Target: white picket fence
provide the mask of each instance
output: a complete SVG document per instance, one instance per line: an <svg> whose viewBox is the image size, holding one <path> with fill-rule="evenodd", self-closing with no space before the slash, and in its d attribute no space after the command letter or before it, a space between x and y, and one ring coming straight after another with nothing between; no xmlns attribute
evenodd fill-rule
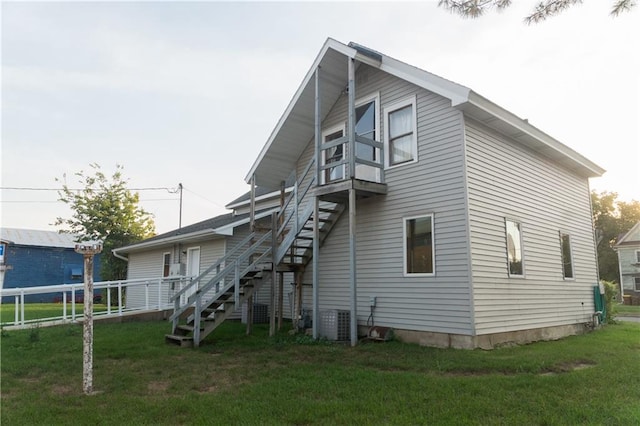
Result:
<svg viewBox="0 0 640 426"><path fill-rule="evenodd" d="M66 284L0 289L0 301L6 301L13 297L15 301L15 311L14 320L10 322L2 322L0 325L4 327L9 326L20 328L42 323L57 324L75 322L82 318L82 314L77 312L77 305L83 306L84 288L84 283ZM193 277L173 276L160 278L94 282L94 290L101 290L106 309L95 310L94 304L93 318L128 315L157 310L173 309L173 303L168 303L172 294L181 290ZM60 293L60 297L54 296L61 303L61 314L53 317L41 318L25 318L25 296L44 294L50 295ZM135 290L137 303L127 305L126 293L130 294ZM112 300L112 294L117 294L117 302L113 307ZM139 298L143 294L143 299ZM5 303L3 307L9 305Z"/></svg>

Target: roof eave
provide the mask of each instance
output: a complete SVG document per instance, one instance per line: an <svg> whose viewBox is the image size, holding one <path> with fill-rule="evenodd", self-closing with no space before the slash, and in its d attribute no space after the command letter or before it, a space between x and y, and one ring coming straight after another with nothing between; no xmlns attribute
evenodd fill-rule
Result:
<svg viewBox="0 0 640 426"><path fill-rule="evenodd" d="M606 170L544 132L514 114L474 92L470 91L468 99L456 102L452 100L452 105L470 116L491 127L496 128L491 123L497 119L502 125L510 130L510 136L517 140L521 143L556 160L568 160L569 164L563 161L563 166L570 168L588 177L600 177ZM482 114L490 116L490 120L483 118Z"/></svg>
<svg viewBox="0 0 640 426"><path fill-rule="evenodd" d="M127 246L112 250L118 254L129 253L146 249L158 247L179 242L186 242L217 235L214 229L207 229L185 234L175 235L164 238L151 241L137 243Z"/></svg>

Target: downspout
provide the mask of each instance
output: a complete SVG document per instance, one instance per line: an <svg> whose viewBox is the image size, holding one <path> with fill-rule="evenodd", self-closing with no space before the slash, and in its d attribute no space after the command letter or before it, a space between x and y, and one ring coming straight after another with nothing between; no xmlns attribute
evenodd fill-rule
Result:
<svg viewBox="0 0 640 426"><path fill-rule="evenodd" d="M111 251L111 252L114 256L115 257L119 259L123 260L128 263L129 260L128 257L123 256L119 254L114 250Z"/></svg>

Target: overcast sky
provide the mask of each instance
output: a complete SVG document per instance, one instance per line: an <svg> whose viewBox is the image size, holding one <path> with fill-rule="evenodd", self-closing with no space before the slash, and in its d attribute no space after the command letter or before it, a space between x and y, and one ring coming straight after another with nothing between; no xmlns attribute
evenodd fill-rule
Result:
<svg viewBox="0 0 640 426"><path fill-rule="evenodd" d="M184 186L183 226L224 213L224 205L248 190L244 178L327 37L346 43L354 41L468 87L519 116L608 170L604 177L591 180L593 189L617 191L623 200L640 199L640 8L615 20L608 15L611 1L588 0L559 16L531 27L521 22L535 1L520 1L505 12L473 20L461 19L436 6L437 1L417 3L178 3L154 2L132 3L2 3L2 187L56 188L55 179L85 169L95 161L108 173L121 163L132 188ZM71 215L53 191L1 190L2 226L51 230L56 217ZM178 226L179 205L177 195L164 191L140 191L143 207L154 214L158 233Z"/></svg>

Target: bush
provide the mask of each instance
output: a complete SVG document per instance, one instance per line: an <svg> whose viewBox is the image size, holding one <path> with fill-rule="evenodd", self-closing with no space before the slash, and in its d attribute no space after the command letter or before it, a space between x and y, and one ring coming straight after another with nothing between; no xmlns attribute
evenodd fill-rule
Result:
<svg viewBox="0 0 640 426"><path fill-rule="evenodd" d="M614 318L617 313L618 288L618 284L608 281L601 281L604 287L605 291L605 308L606 312L605 321L606 323L610 323L614 322Z"/></svg>

